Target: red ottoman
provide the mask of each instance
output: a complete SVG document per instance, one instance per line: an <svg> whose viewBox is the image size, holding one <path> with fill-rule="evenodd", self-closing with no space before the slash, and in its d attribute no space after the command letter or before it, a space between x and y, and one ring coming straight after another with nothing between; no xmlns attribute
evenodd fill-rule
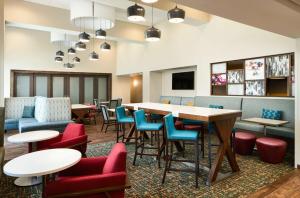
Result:
<svg viewBox="0 0 300 198"><path fill-rule="evenodd" d="M256 137L255 135L251 133L241 132L236 132L235 135L234 144L235 152L241 155L251 155L253 151L253 149L255 145Z"/></svg>
<svg viewBox="0 0 300 198"><path fill-rule="evenodd" d="M178 130L182 130L183 128L183 122L182 121L176 120L175 123L175 128Z"/></svg>
<svg viewBox="0 0 300 198"><path fill-rule="evenodd" d="M282 162L286 153L287 144L285 141L278 139L266 137L262 137L257 139L256 142L257 147L260 158L262 161L274 164Z"/></svg>

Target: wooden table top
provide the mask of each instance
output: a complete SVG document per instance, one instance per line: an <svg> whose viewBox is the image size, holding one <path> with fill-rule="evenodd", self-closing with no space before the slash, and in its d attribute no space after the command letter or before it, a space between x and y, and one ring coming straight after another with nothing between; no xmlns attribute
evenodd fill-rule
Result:
<svg viewBox="0 0 300 198"><path fill-rule="evenodd" d="M141 109L150 110L154 110L158 111L155 113L163 112L160 114L167 114L168 112L173 114L174 117L177 117L191 119L205 121L213 121L223 119L224 115L226 117L240 117L242 112L240 110L218 109L201 107L191 106L175 105L171 104L151 103L132 103L130 104L123 104L126 108L136 110Z"/></svg>
<svg viewBox="0 0 300 198"><path fill-rule="evenodd" d="M273 126L280 126L288 123L288 121L280 120L276 120L263 118L253 117L255 118L251 118L243 119L243 121L251 122L264 125Z"/></svg>
<svg viewBox="0 0 300 198"><path fill-rule="evenodd" d="M72 110L83 109L92 109L93 107L88 105L78 104L72 104L71 107Z"/></svg>

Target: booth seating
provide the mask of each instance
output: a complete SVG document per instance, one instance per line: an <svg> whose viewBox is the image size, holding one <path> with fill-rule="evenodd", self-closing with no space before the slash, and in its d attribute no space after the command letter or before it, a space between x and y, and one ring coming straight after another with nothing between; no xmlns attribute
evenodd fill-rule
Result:
<svg viewBox="0 0 300 198"><path fill-rule="evenodd" d="M59 173L57 177L53 180L47 181L45 185L43 196L44 198L53 197L62 197L92 198L96 197L103 198L109 197L116 198L121 198L125 197L125 189L130 187L127 176L126 167L126 159L127 153L125 145L122 143L118 143L114 145L114 146L108 156L104 156L88 158L83 158L75 165Z"/></svg>
<svg viewBox="0 0 300 198"><path fill-rule="evenodd" d="M84 155L86 151L87 147L88 136L85 133L85 129L83 124L69 123L65 129L64 132L59 134L59 136L55 137L55 138L38 142L37 143L37 150L51 149L58 148L70 148L75 149L79 151ZM29 152L33 151L32 150L32 145L30 142L29 147Z"/></svg>
<svg viewBox="0 0 300 198"><path fill-rule="evenodd" d="M263 138L258 138L256 141L257 148L260 158L262 161L274 164L282 162L285 156L287 147L287 143L285 141L278 139L267 137L261 137Z"/></svg>
<svg viewBox="0 0 300 198"><path fill-rule="evenodd" d="M251 155L253 151L255 144L256 138L255 134L251 133L241 132L237 132L235 133L234 144L235 152L241 155Z"/></svg>

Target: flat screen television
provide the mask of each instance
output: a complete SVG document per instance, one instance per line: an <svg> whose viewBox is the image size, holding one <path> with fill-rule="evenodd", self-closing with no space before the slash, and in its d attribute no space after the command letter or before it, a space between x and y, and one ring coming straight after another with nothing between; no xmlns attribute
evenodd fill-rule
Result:
<svg viewBox="0 0 300 198"><path fill-rule="evenodd" d="M192 72L184 72L176 73L172 73L172 90L194 90L194 71L190 71Z"/></svg>

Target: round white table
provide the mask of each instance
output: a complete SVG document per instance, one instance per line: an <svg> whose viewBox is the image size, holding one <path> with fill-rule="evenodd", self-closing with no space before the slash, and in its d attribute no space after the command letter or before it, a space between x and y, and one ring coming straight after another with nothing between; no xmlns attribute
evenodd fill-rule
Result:
<svg viewBox="0 0 300 198"><path fill-rule="evenodd" d="M7 140L12 143L31 143L33 144L32 147L33 149L37 147L34 144L37 142L54 138L58 136L59 134L59 132L58 131L48 130L42 130L38 131L26 132L10 136ZM41 177L19 177L21 178L17 178L14 183L18 186L29 186L33 185L40 184L42 179Z"/></svg>
<svg viewBox="0 0 300 198"><path fill-rule="evenodd" d="M11 160L4 165L3 171L6 175L15 177L26 178L44 176L61 171L70 167L74 165L80 161L82 155L79 151L72 149L59 148L61 149L51 149L38 151L30 153L23 155Z"/></svg>

